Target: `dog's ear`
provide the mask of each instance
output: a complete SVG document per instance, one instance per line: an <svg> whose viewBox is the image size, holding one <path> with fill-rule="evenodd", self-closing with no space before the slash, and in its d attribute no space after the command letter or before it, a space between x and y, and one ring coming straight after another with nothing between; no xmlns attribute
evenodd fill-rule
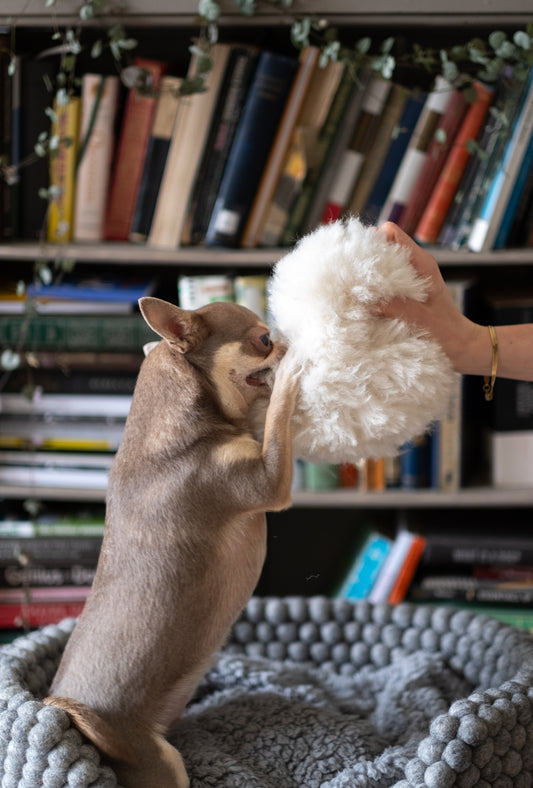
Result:
<svg viewBox="0 0 533 788"><path fill-rule="evenodd" d="M138 300L139 306L142 316L150 327L173 347L181 353L186 353L195 348L209 336L209 329L206 323L200 315L193 311L184 310L170 303L160 299L146 296Z"/></svg>

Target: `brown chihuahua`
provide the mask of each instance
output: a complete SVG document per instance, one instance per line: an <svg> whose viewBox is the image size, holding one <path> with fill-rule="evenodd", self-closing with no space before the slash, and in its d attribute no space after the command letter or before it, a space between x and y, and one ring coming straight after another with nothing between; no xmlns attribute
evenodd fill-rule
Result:
<svg viewBox="0 0 533 788"><path fill-rule="evenodd" d="M190 312L161 300L147 296L139 301L144 319L162 339L146 358L141 367L123 437L109 476L105 535L92 591L67 646L46 702L66 710L78 728L109 758L121 785L131 788L187 788L189 781L179 752L166 741L165 735L180 716L258 581L266 553L266 510L279 510L289 505L292 474L291 418L296 396L297 376L282 345L272 342L267 326L248 309L231 303L215 303ZM262 440L257 440L250 425L254 406L269 399Z"/></svg>

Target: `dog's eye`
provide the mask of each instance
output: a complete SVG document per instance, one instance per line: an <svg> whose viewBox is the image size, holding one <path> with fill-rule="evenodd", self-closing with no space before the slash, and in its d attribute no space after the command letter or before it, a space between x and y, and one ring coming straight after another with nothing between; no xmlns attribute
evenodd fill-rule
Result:
<svg viewBox="0 0 533 788"><path fill-rule="evenodd" d="M263 355L267 355L272 348L272 343L269 331L262 327L256 327L248 334L249 338L255 350Z"/></svg>

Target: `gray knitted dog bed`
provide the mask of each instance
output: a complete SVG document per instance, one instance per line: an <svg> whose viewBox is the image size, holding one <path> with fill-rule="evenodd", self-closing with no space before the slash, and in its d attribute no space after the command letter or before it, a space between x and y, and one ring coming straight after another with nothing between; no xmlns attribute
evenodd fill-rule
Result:
<svg viewBox="0 0 533 788"><path fill-rule="evenodd" d="M403 604L395 607L317 598L252 598L234 627L227 645L218 657L170 739L182 751L193 786L230 786L234 788L424 788L528 788L533 785L533 636L489 618L466 611ZM99 752L72 727L65 712L41 704L75 621L69 620L20 638L0 650L0 772L2 788L62 788L66 786L105 788L118 785L112 770L101 763Z"/></svg>

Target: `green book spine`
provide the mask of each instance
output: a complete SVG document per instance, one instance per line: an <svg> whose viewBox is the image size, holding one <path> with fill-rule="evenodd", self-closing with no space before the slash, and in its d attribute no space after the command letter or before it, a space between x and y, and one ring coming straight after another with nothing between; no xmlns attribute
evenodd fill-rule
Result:
<svg viewBox="0 0 533 788"><path fill-rule="evenodd" d="M58 349L65 350L91 350L106 349L116 351L137 350L145 344L158 338L156 334L149 328L139 314L124 316L70 316L9 315L0 317L0 346L28 350Z"/></svg>

